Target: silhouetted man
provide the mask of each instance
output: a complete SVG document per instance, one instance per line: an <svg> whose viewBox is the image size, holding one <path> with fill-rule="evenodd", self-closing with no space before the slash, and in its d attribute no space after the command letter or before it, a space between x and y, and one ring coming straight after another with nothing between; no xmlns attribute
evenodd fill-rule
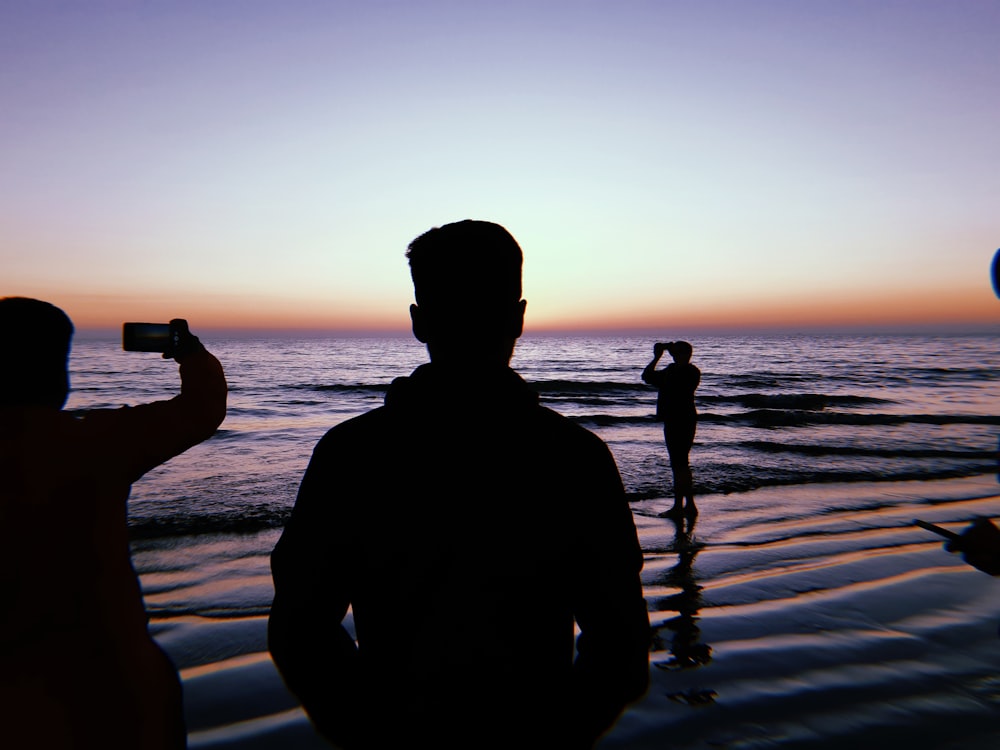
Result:
<svg viewBox="0 0 1000 750"><path fill-rule="evenodd" d="M689 461L689 454L693 445L697 423L697 413L694 400L694 394L700 382L701 371L690 362L693 349L690 343L683 341L654 344L654 357L642 372L642 381L658 388L656 415L664 423L664 436L672 470L674 489L674 506L664 515L677 516L683 513L693 515L697 513L693 492L693 479ZM661 371L655 369L664 351L669 352L674 361Z"/></svg>
<svg viewBox="0 0 1000 750"><path fill-rule="evenodd" d="M520 247L503 227L488 222L465 221L434 228L411 243L408 253L417 304L410 307L414 335L427 345L431 362L392 383L382 407L332 428L317 446L301 486L292 516L272 556L275 596L270 621L270 650L285 680L323 736L345 747L509 748L514 747L585 748L613 723L626 704L643 693L648 681L649 622L640 584L641 551L616 465L606 446L594 435L547 408L508 365L523 324ZM341 623L351 606L357 643ZM580 630L574 655L574 621Z"/></svg>
<svg viewBox="0 0 1000 750"><path fill-rule="evenodd" d="M6 748L128 748L132 750L172 750L186 746L179 675L170 660L149 635L139 582L131 563L126 524L126 506L131 484L151 469L209 437L225 417L226 383L220 364L178 320L177 347L169 353L180 363L181 393L173 399L129 408L90 411L81 418L61 410L69 391L67 363L73 328L68 316L51 304L27 298L0 298L0 597L0 735Z"/></svg>

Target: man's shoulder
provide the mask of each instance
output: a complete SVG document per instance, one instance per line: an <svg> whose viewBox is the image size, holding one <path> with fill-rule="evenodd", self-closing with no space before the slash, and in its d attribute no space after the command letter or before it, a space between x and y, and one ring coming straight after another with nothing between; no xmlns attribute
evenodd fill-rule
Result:
<svg viewBox="0 0 1000 750"><path fill-rule="evenodd" d="M532 410L535 423L532 427L555 440L558 440L578 446L582 449L589 448L607 450L605 442L596 434L565 416L547 407L539 406Z"/></svg>
<svg viewBox="0 0 1000 750"><path fill-rule="evenodd" d="M348 419L330 428L323 436L319 442L318 447L328 443L350 442L369 437L373 438L386 429L389 419L389 415L386 407L382 406Z"/></svg>
<svg viewBox="0 0 1000 750"><path fill-rule="evenodd" d="M481 435L487 434L494 438L514 431L532 435L535 441L546 444L554 450L573 451L583 453L609 452L607 446L599 436L565 416L549 408L537 404L532 406L507 412L497 421L487 416L472 423L465 421L456 429L445 416L434 426L445 430L428 430L428 440L440 439L454 429L453 435L470 430ZM409 441L414 432L414 415L390 407L382 406L339 423L328 430L316 445L316 453L327 453L369 455L377 445L379 452L389 449L402 437ZM419 422L427 416L422 414Z"/></svg>

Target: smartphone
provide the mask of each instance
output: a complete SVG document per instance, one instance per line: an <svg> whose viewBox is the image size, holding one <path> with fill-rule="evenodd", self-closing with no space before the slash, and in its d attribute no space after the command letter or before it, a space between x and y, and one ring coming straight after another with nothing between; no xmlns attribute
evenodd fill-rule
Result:
<svg viewBox="0 0 1000 750"><path fill-rule="evenodd" d="M125 322L123 326L122 344L124 351L165 353L173 347L174 341L174 332L170 324L131 322Z"/></svg>
<svg viewBox="0 0 1000 750"><path fill-rule="evenodd" d="M914 519L914 524L948 539L954 541L959 540L961 536L957 533L949 530L937 525L918 519Z"/></svg>

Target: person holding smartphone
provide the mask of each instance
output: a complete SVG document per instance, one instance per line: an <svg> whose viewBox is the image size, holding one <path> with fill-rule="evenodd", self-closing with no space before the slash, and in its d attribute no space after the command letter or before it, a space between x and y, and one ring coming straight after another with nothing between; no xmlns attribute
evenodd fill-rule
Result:
<svg viewBox="0 0 1000 750"><path fill-rule="evenodd" d="M227 385L221 365L188 330L185 320L173 320L163 356L180 363L181 393L173 398L139 406L89 411L81 417L62 410L69 391L68 360L73 324L62 310L44 301L10 296L0 299L0 598L0 723L6 747L175 749L187 746L177 668L149 634L139 581L131 562L127 526L127 501L132 483L155 467L211 436L226 415Z"/></svg>

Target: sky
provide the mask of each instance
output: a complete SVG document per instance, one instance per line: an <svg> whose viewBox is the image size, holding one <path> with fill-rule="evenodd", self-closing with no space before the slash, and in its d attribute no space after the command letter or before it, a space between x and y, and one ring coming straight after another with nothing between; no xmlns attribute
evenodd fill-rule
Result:
<svg viewBox="0 0 1000 750"><path fill-rule="evenodd" d="M990 262L1000 243L1000 2L897 0L507 1L98 0L0 3L0 295L35 296L64 307L80 329L186 317L193 327L406 330L412 294L404 253L410 240L433 226L467 218L494 220L508 228L523 247L527 329L652 329L670 337L701 328L849 326L980 327L1000 331L1000 303L990 286Z"/></svg>

